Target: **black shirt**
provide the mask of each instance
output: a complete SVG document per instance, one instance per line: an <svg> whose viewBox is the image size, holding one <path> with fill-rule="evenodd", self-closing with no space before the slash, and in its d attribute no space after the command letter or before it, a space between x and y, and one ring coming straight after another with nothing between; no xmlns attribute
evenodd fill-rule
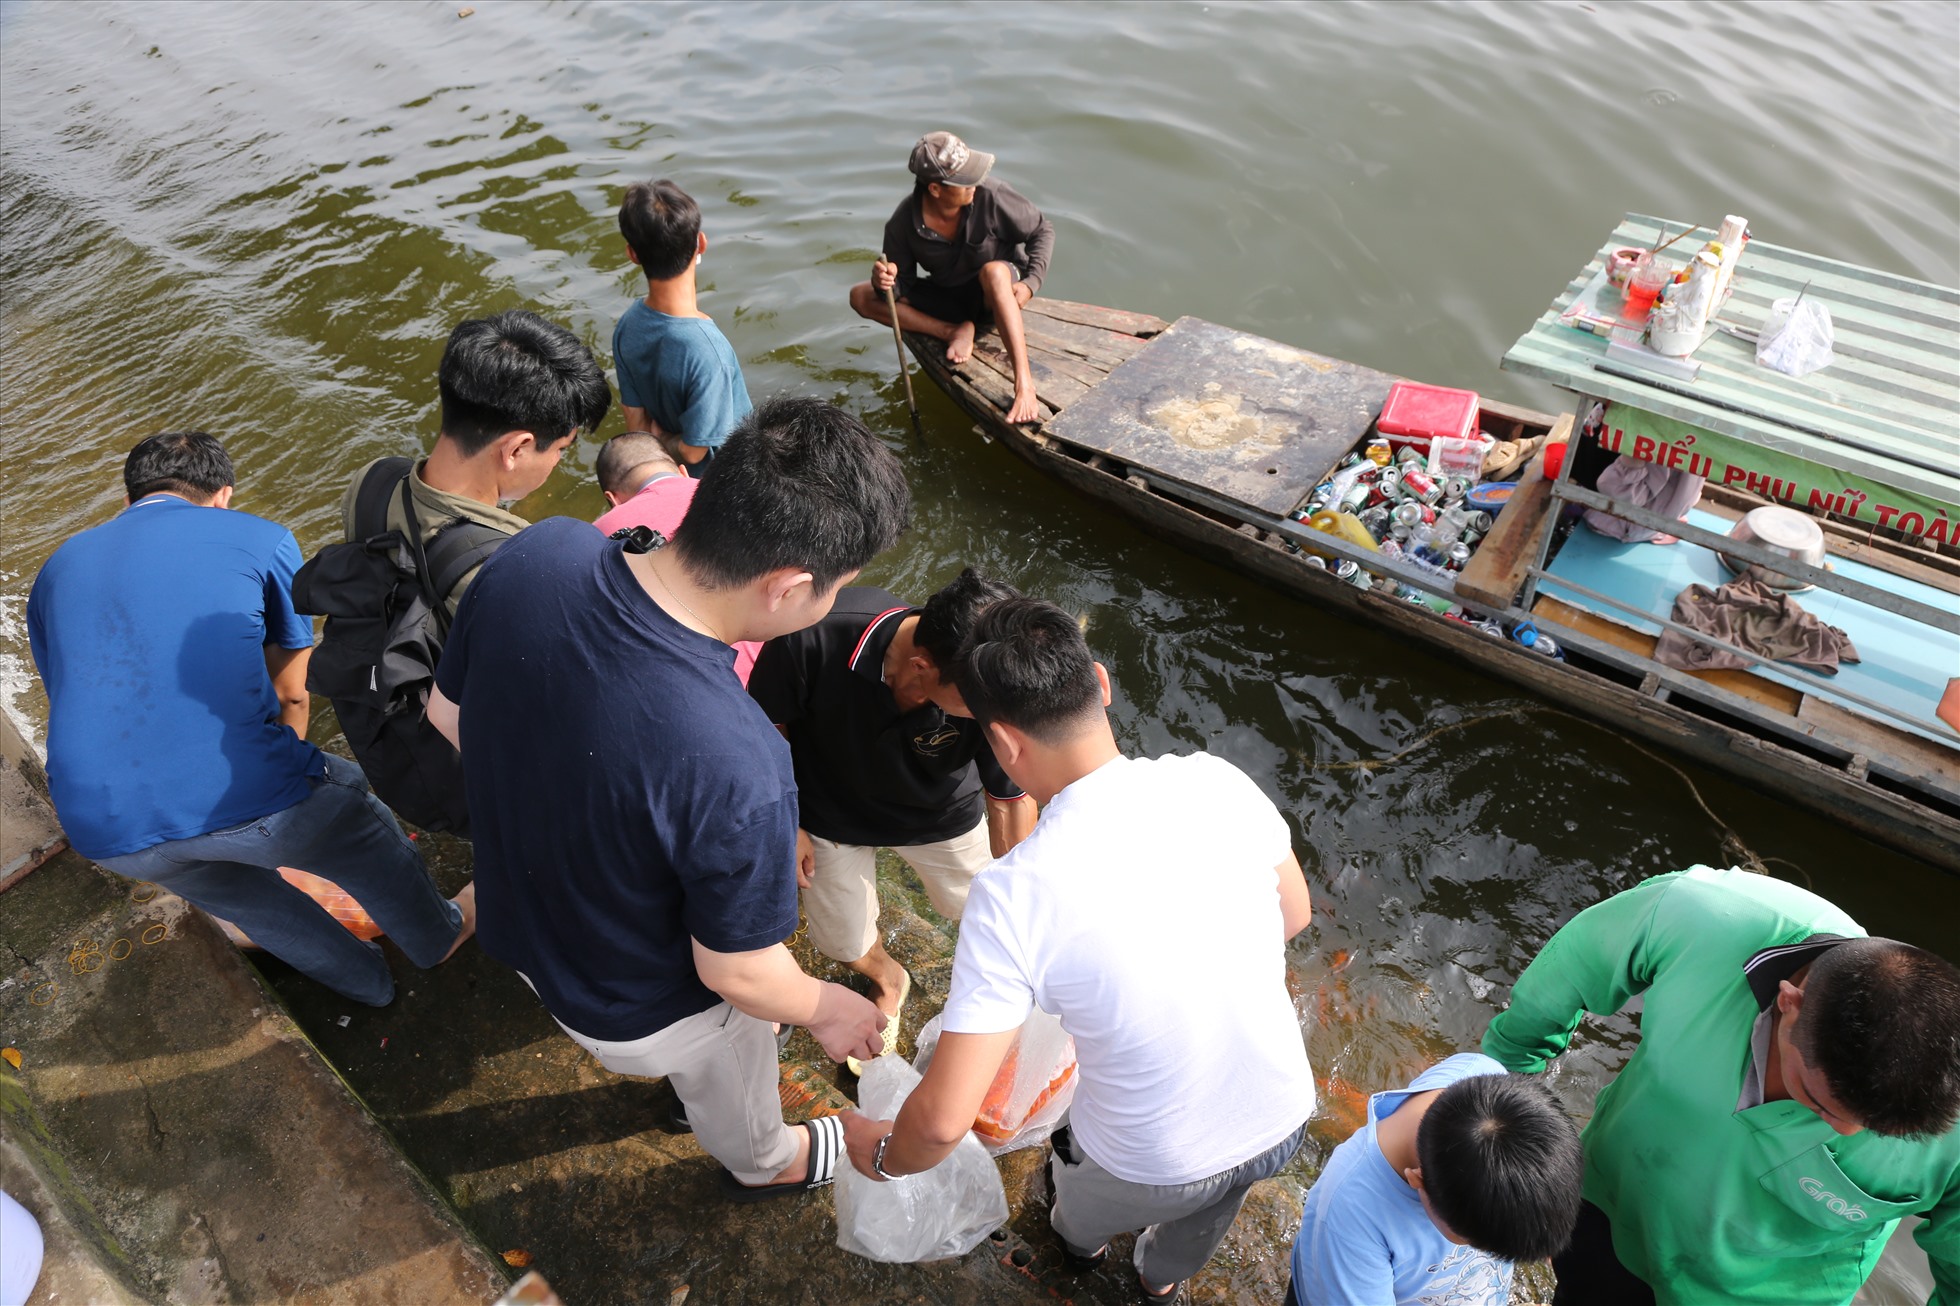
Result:
<svg viewBox="0 0 1960 1306"><path fill-rule="evenodd" d="M883 662L902 620L918 611L879 588L851 587L842 590L830 614L815 626L767 642L758 656L748 689L772 721L787 727L797 784L802 828L819 837L849 845L897 847L942 841L967 832L982 820L984 792L1005 802L1023 793L1002 771L977 721L947 715L931 702L903 713L883 681Z"/></svg>
<svg viewBox="0 0 1960 1306"><path fill-rule="evenodd" d="M1019 267L1022 281L1036 294L1045 276L1054 242L1054 227L1034 205L1005 183L990 179L981 181L971 204L962 210L953 240L948 241L924 223L916 196L908 194L885 225L883 251L885 258L898 266L897 294L906 295L919 280L917 269L922 269L932 284L950 289L973 281L986 263L1001 259Z"/></svg>

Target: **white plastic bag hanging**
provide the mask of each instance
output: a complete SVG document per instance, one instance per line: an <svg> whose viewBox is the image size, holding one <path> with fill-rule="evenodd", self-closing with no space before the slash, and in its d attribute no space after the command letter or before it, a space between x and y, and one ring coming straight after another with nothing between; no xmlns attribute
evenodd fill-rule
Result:
<svg viewBox="0 0 1960 1306"><path fill-rule="evenodd" d="M995 1157L1044 1142L1059 1125L1071 1104L1076 1084L1076 1062L1073 1041L1055 1017L1036 1008L1020 1030L984 1100L972 1130L984 1148ZM915 1067L923 1074L942 1030L937 1015L919 1032Z"/></svg>
<svg viewBox="0 0 1960 1306"><path fill-rule="evenodd" d="M1803 376L1829 365L1834 358L1834 333L1828 309L1815 299L1798 298L1774 300L1770 314L1758 337L1756 360L1761 365L1792 376Z"/></svg>
<svg viewBox="0 0 1960 1306"><path fill-rule="evenodd" d="M964 1255L1007 1220L1008 1208L998 1168L970 1132L947 1158L933 1169L886 1183L864 1177L845 1159L840 1159L834 1187L840 1249L876 1261L895 1263L925 1262ZM904 1100L920 1082L920 1074L900 1058L886 1054L866 1064L859 1085L860 1110L869 1119L895 1119Z"/></svg>

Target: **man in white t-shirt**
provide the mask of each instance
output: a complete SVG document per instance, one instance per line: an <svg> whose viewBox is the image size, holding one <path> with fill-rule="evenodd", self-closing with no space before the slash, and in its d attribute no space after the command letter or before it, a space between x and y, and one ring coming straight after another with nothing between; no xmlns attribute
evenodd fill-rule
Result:
<svg viewBox="0 0 1960 1306"><path fill-rule="evenodd" d="M1111 1236L1139 1229L1134 1262L1146 1295L1171 1301L1222 1241L1252 1184L1277 1173L1300 1147L1315 1090L1297 1017L1285 986L1284 944L1310 921L1310 896L1283 818L1251 779L1209 754L1131 760L1119 753L1108 722L1109 683L1072 617L1046 602L1015 598L982 612L955 669L959 690L1006 772L1045 808L1031 836L974 878L962 924L941 1040L926 1075L893 1122L844 1117L850 1159L869 1178L890 1180L929 1169L949 1154L971 1126L1018 1029L1036 1005L1054 1014L1075 1040L1080 1075L1067 1127L1055 1135L1052 1221L1072 1265L1084 1270L1102 1262Z"/></svg>

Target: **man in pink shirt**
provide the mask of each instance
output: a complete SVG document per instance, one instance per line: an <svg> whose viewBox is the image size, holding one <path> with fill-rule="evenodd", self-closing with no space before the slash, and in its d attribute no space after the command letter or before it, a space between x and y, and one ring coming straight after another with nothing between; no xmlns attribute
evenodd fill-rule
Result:
<svg viewBox="0 0 1960 1306"><path fill-rule="evenodd" d="M595 526L607 536L642 525L671 540L682 521L700 481L683 473L657 437L647 432L626 432L607 441L597 459L596 474L610 509L595 521ZM746 687L761 644L753 642L736 642L734 672Z"/></svg>

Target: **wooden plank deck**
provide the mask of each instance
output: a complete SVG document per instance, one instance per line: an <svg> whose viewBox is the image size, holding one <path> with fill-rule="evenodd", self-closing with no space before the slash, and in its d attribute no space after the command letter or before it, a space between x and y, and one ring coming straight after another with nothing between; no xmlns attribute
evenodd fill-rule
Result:
<svg viewBox="0 0 1960 1306"><path fill-rule="evenodd" d="M1140 346L1091 393L1044 429L1046 435L1151 471L1152 476L1210 492L1270 517L1289 513L1369 431L1395 377L1188 316Z"/></svg>
<svg viewBox="0 0 1960 1306"><path fill-rule="evenodd" d="M1035 373L1037 396L1046 409L1039 416L1045 422L1079 399L1170 324L1152 315L1036 296L1023 309L1031 369ZM944 363L944 342L908 332L905 340L915 355L932 354L936 366L973 387L1003 411L1012 403L1012 368L997 329L990 327L977 337L973 358L955 368Z"/></svg>

